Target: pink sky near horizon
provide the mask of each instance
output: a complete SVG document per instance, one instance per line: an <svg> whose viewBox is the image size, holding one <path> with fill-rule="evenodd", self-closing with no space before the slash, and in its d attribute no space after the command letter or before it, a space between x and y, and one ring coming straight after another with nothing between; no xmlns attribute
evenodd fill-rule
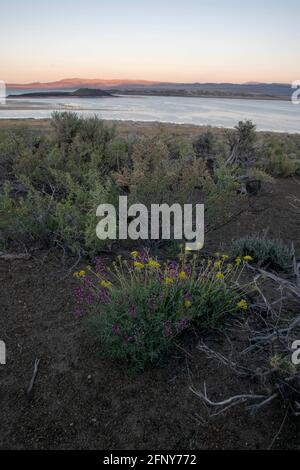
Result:
<svg viewBox="0 0 300 470"><path fill-rule="evenodd" d="M0 44L5 45L0 50L0 79L8 83L50 82L72 77L103 79L125 79L176 82L223 82L244 83L249 81L290 83L300 78L299 54L297 50L300 38L298 20L300 16L300 3L295 0L260 1L252 0L251 5L235 0L189 0L183 1L151 0L112 0L108 1L100 0L54 0L50 2L37 0L3 0L0 4L0 12L3 19L0 31Z"/></svg>

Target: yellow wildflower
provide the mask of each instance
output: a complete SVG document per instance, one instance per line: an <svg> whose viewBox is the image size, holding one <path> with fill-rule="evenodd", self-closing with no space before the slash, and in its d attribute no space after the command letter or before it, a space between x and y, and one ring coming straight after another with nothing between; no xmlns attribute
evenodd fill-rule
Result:
<svg viewBox="0 0 300 470"><path fill-rule="evenodd" d="M221 280L225 278L223 277L225 277L223 273L219 271L220 272L217 272L215 277L217 278L215 279Z"/></svg>
<svg viewBox="0 0 300 470"><path fill-rule="evenodd" d="M243 258L245 262L249 262L253 261L253 257L249 255L244 256Z"/></svg>
<svg viewBox="0 0 300 470"><path fill-rule="evenodd" d="M158 268L160 267L160 263L155 260L151 259L150 258L147 264L148 267L153 268Z"/></svg>
<svg viewBox="0 0 300 470"><path fill-rule="evenodd" d="M214 267L220 269L222 265L222 261L220 259L218 262L217 260L214 264Z"/></svg>
<svg viewBox="0 0 300 470"><path fill-rule="evenodd" d="M111 282L106 280L102 280L100 283L100 286L104 288L109 288L113 285L112 284Z"/></svg>
<svg viewBox="0 0 300 470"><path fill-rule="evenodd" d="M190 300L186 299L184 303L185 307L188 308L192 305L192 302Z"/></svg>
<svg viewBox="0 0 300 470"><path fill-rule="evenodd" d="M133 258L137 258L138 256L138 252L137 251L133 251L132 250L131 255Z"/></svg>
<svg viewBox="0 0 300 470"><path fill-rule="evenodd" d="M241 258L238 256L235 260L236 264L240 264L241 262Z"/></svg>
<svg viewBox="0 0 300 470"><path fill-rule="evenodd" d="M142 263L138 261L134 261L134 266L136 269L140 269L144 268L144 267L143 263Z"/></svg>
<svg viewBox="0 0 300 470"><path fill-rule="evenodd" d="M237 308L238 308L242 310L246 310L248 309L248 305L246 300L242 299L237 303Z"/></svg>
<svg viewBox="0 0 300 470"><path fill-rule="evenodd" d="M185 271L181 271L178 275L179 280L183 281L187 279L188 276L187 275Z"/></svg>
<svg viewBox="0 0 300 470"><path fill-rule="evenodd" d="M223 260L225 260L229 259L229 256L225 254L223 254L222 257Z"/></svg>
<svg viewBox="0 0 300 470"><path fill-rule="evenodd" d="M282 356L280 354L276 353L275 354L270 360L270 366L275 369L279 369L282 362Z"/></svg>
<svg viewBox="0 0 300 470"><path fill-rule="evenodd" d="M164 280L164 282L166 285L170 285L174 283L174 279L170 277L166 277Z"/></svg>
<svg viewBox="0 0 300 470"><path fill-rule="evenodd" d="M232 263L227 264L227 268L226 266L227 270L227 271L231 271L233 268L233 267Z"/></svg>
<svg viewBox="0 0 300 470"><path fill-rule="evenodd" d="M80 278L85 276L86 275L86 271L82 270L80 271L72 273L74 274L72 275L76 278Z"/></svg>

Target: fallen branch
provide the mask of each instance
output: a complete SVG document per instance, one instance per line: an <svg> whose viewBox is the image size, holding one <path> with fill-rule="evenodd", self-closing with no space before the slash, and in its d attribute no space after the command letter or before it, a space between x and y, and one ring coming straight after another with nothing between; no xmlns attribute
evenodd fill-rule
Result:
<svg viewBox="0 0 300 470"><path fill-rule="evenodd" d="M33 370L33 374L28 387L27 391L27 395L28 397L30 396L33 389L34 384L37 374L40 361L40 359L35 359L34 368Z"/></svg>
<svg viewBox="0 0 300 470"><path fill-rule="evenodd" d="M24 259L28 259L32 256L28 253L19 253L21 254L15 253L8 253L0 252L0 258L6 260Z"/></svg>
<svg viewBox="0 0 300 470"><path fill-rule="evenodd" d="M204 381L203 393L194 389L193 387L189 387L192 393L199 397L205 404L211 407L218 407L221 409L216 413L219 414L226 411L229 407L238 405L244 403L249 400L259 400L263 399L263 403L266 403L269 398L264 395L248 394L244 394L236 395L224 400L217 402L213 401L208 398L207 393L206 384Z"/></svg>

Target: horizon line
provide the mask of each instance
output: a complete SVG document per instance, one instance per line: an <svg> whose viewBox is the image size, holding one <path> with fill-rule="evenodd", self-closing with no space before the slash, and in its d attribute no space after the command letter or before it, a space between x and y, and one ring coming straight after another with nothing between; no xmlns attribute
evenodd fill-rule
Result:
<svg viewBox="0 0 300 470"><path fill-rule="evenodd" d="M247 85L256 85L265 84L269 85L273 84L286 85L292 85L288 82L268 81L268 82L252 80L244 82L226 81L174 81L143 79L121 78L104 78L70 77L65 78L43 81L19 82L3 82L8 86L16 85L17 86L44 85L56 83L62 83L70 81L82 81L115 82L129 82L139 84L145 83L154 84L184 84L188 85L197 84L224 84Z"/></svg>

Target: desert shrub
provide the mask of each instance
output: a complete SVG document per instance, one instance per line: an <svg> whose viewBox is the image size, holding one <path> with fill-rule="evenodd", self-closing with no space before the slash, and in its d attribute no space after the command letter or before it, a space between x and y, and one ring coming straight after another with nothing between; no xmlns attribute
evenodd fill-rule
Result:
<svg viewBox="0 0 300 470"><path fill-rule="evenodd" d="M62 113L58 112L54 112L52 115L52 119L51 122L52 126L58 145L67 145L71 144L76 135L79 130L80 126L80 118L75 113L63 112Z"/></svg>
<svg viewBox="0 0 300 470"><path fill-rule="evenodd" d="M276 177L288 177L293 176L299 172L300 168L300 160L296 159L297 158L292 158L279 147L274 149L272 148L270 152L266 167L266 170L272 175Z"/></svg>
<svg viewBox="0 0 300 470"><path fill-rule="evenodd" d="M203 180L203 198L205 205L205 212L206 230L217 227L220 223L224 222L230 213L230 211L233 201L237 199L237 191L239 188L240 184L238 180L238 166L236 165L226 166L223 159L219 158L215 163L214 172L214 177L205 176Z"/></svg>
<svg viewBox="0 0 300 470"><path fill-rule="evenodd" d="M227 168L221 160L215 163L213 168L208 168L206 158L197 158L192 143L183 139L175 141L149 138L139 139L135 138L125 139L115 135L115 129L108 128L102 121L95 117L86 119L68 112L66 113L54 113L51 121L53 130L49 137L29 135L23 133L7 135L2 144L3 153L7 153L7 160L2 159L6 168L4 178L13 183L9 191L2 192L0 203L2 207L9 207L4 220L4 239L11 240L15 233L23 241L36 239L50 245L57 245L73 253L91 253L103 243L96 238L95 229L97 224L96 213L97 206L102 203L116 203L118 195L128 194L128 204L143 203L149 209L151 204L170 204L205 203L206 226L216 225L227 217L231 205L236 195L236 174L235 164Z"/></svg>
<svg viewBox="0 0 300 470"><path fill-rule="evenodd" d="M229 148L229 156L226 161L226 165L236 164L237 163L243 167L247 167L255 162L257 156L256 139L257 141L256 130L256 126L250 121L240 121L236 127L231 131L226 131L226 138L227 144Z"/></svg>
<svg viewBox="0 0 300 470"><path fill-rule="evenodd" d="M124 361L134 370L142 370L147 363L155 361L179 339L182 332L192 327L203 328L220 328L225 319L236 312L247 309L247 304L232 282L242 272L239 258L232 266L223 256L216 261L201 261L195 256L189 262L184 255L179 262L169 262L161 264L146 253L132 252L132 258L129 262L120 258L106 272L98 258L95 265L73 274L80 280L80 286L75 289L78 316L89 314L89 323L95 335L99 338L107 356L113 359Z"/></svg>
<svg viewBox="0 0 300 470"><path fill-rule="evenodd" d="M116 168L113 162L109 163L112 151L109 147L114 141L114 131L105 129L102 121L95 118L85 120L69 113L58 114L53 115L52 124L55 130L53 138L32 139L17 135L13 139L8 135L9 142L13 141L11 148L12 159L11 164L12 177L10 182L5 184L0 199L0 211L5 215L1 225L2 237L8 241L13 240L31 241L37 240L51 246L56 245L72 253L89 254L101 246L102 242L96 238L95 229L97 224L96 209L100 203L115 203L118 192L111 175ZM22 192L16 196L14 190L16 183L21 186ZM119 141L118 147L124 148L123 143Z"/></svg>
<svg viewBox="0 0 300 470"><path fill-rule="evenodd" d="M284 245L281 241L266 239L258 237L246 237L235 241L233 245L232 252L232 256L251 256L255 262L261 265L269 265L275 268L285 268L291 264L291 249Z"/></svg>
<svg viewBox="0 0 300 470"><path fill-rule="evenodd" d="M117 194L112 183L102 184L94 174L85 177L85 183L81 184L73 180L69 173L52 172L53 180L49 188L49 192L43 188L37 189L26 176L21 179L23 185L27 191L26 195L17 198L11 196L11 184L6 183L3 192L0 196L0 213L3 214L1 228L4 238L9 241L18 240L24 242L37 240L45 245L58 246L67 252L75 254L91 254L101 248L103 244L95 235L95 228L97 224L96 209L100 203L115 203Z"/></svg>
<svg viewBox="0 0 300 470"><path fill-rule="evenodd" d="M96 116L87 119L71 112L54 112L52 115L51 124L53 129L55 140L59 146L66 148L67 147L77 140L78 141L95 145L109 142L115 136L115 129L106 127L103 121Z"/></svg>
<svg viewBox="0 0 300 470"><path fill-rule="evenodd" d="M237 177L237 166L226 167L221 159L215 163L213 175L208 170L205 159L197 159L191 146L181 146L177 148L178 153L175 158L173 153L172 163L168 146L163 142L150 139L142 139L133 144L132 161L132 166L117 174L116 179L117 184L128 194L129 203L144 203L149 210L151 204L196 203L205 203L205 210L206 226L216 225L227 217L230 206L235 198L238 186Z"/></svg>
<svg viewBox="0 0 300 470"><path fill-rule="evenodd" d="M247 172L246 171L246 176L250 178L252 180L256 180L262 182L260 183L265 183L274 184L275 182L274 178L268 173L264 170L258 167L252 167L254 168L249 168Z"/></svg>
<svg viewBox="0 0 300 470"><path fill-rule="evenodd" d="M206 158L213 154L214 154L214 150L215 140L214 136L211 131L208 131L203 134L199 135L193 142L193 147L197 158Z"/></svg>

